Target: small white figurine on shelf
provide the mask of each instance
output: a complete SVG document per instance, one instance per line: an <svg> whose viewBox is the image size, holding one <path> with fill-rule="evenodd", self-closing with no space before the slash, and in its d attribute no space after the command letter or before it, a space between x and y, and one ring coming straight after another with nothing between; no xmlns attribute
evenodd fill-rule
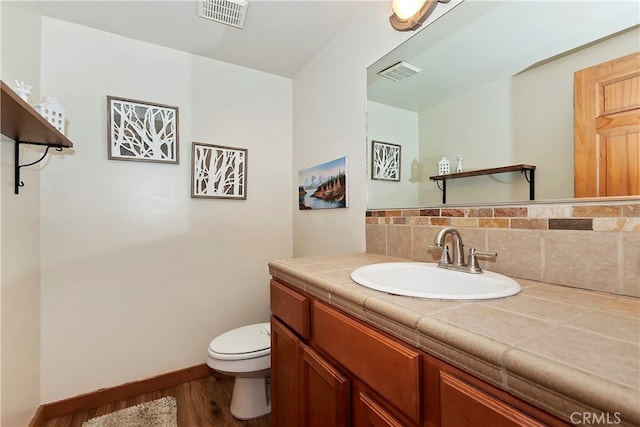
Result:
<svg viewBox="0 0 640 427"><path fill-rule="evenodd" d="M18 94L24 101L28 102L28 97L31 93L31 88L32 90L33 86L27 84L22 81L20 81L16 80L16 86L15 90Z"/></svg>
<svg viewBox="0 0 640 427"><path fill-rule="evenodd" d="M458 173L463 171L462 163L463 155L457 155L456 157L458 162L457 163L456 172Z"/></svg>
<svg viewBox="0 0 640 427"><path fill-rule="evenodd" d="M65 135L66 113L63 107L54 99L49 97L45 97L43 102L32 107L37 111L61 133Z"/></svg>
<svg viewBox="0 0 640 427"><path fill-rule="evenodd" d="M438 162L438 174L441 175L445 175L450 173L450 164L449 160L445 157L441 157L443 158Z"/></svg>

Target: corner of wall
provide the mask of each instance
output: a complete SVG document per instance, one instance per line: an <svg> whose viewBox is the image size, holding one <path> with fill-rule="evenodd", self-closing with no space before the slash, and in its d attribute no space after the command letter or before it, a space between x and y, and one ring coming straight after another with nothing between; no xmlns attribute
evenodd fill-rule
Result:
<svg viewBox="0 0 640 427"><path fill-rule="evenodd" d="M24 180L28 185L20 195L14 195L13 141L2 136L0 153L2 180L0 191L0 203L2 207L0 217L0 324L1 332L0 355L1 372L0 383L0 424L7 427L28 425L40 404L40 190L39 171L24 169ZM31 2L0 2L1 38L1 71L2 81L13 87L16 79L33 86L30 102L35 103L39 98L40 75L41 17L36 5ZM22 150L21 159L26 164L33 154L33 150Z"/></svg>

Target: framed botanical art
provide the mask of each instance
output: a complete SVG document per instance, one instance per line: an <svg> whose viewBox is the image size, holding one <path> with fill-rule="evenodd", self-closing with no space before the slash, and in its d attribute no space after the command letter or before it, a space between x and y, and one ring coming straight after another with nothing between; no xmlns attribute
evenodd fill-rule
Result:
<svg viewBox="0 0 640 427"><path fill-rule="evenodd" d="M108 159L113 160L123 160L157 162L179 164L178 111L178 107L150 103L136 100L107 96L108 124Z"/></svg>
<svg viewBox="0 0 640 427"><path fill-rule="evenodd" d="M371 178L377 180L400 181L401 151L401 147L400 145L377 141L372 141L371 162Z"/></svg>
<svg viewBox="0 0 640 427"><path fill-rule="evenodd" d="M192 163L191 198L209 198L238 199L243 200L247 198L247 163L248 149L193 142L192 147Z"/></svg>

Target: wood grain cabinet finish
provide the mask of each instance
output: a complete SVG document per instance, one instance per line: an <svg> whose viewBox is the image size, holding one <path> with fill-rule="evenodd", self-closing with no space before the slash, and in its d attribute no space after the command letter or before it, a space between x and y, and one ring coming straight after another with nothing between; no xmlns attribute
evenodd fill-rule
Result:
<svg viewBox="0 0 640 427"><path fill-rule="evenodd" d="M351 422L350 381L344 374L308 346L301 344L303 355L303 372L302 379L303 396L302 403L303 425L307 427L349 427Z"/></svg>
<svg viewBox="0 0 640 427"><path fill-rule="evenodd" d="M310 322L309 309L310 301L308 297L274 280L271 280L270 287L270 304L272 313L286 324L303 338L309 338L310 333L309 320Z"/></svg>
<svg viewBox="0 0 640 427"><path fill-rule="evenodd" d="M302 425L302 411L301 402L302 384L300 380L302 373L302 353L298 336L290 330L276 318L272 315L271 322L271 419L273 426L288 427L298 427Z"/></svg>
<svg viewBox="0 0 640 427"><path fill-rule="evenodd" d="M420 350L399 341L313 297L293 289L273 279L271 283L272 331L272 411L271 418L273 427L313 427L344 426L367 427L458 427L569 426L565 422L507 393Z"/></svg>
<svg viewBox="0 0 640 427"><path fill-rule="evenodd" d="M519 426L534 427L544 426L545 425L494 397L446 372L441 372L440 380L441 427L484 427L488 426L497 427L515 427Z"/></svg>
<svg viewBox="0 0 640 427"><path fill-rule="evenodd" d="M420 423L421 413L420 400L421 357L419 352L397 342L327 305L318 301L313 302L313 343L360 379L398 409L415 423Z"/></svg>
<svg viewBox="0 0 640 427"><path fill-rule="evenodd" d="M356 426L369 427L406 427L404 423L400 421L391 414L380 404L372 397L362 391L358 393L358 398L356 411L354 411L354 423Z"/></svg>

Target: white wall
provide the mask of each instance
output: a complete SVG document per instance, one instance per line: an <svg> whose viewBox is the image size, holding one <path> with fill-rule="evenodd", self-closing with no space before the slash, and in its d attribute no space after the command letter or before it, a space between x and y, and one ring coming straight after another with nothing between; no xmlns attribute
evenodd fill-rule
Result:
<svg viewBox="0 0 640 427"><path fill-rule="evenodd" d="M42 402L48 402L206 362L208 341L223 331L249 323L269 320L267 261L292 256L291 205L294 196L291 187L292 80L129 39L53 19L42 18L42 93L56 98L67 110L69 138L75 143L74 153L51 158L42 174ZM150 101L179 107L180 165L107 160L106 95ZM191 141L211 143L248 149L248 200L190 199Z"/></svg>
<svg viewBox="0 0 640 427"><path fill-rule="evenodd" d="M372 101L367 101L367 123L366 174L368 182L368 197L367 208L372 209L381 208L418 206L418 193L417 188L420 175L418 141L418 113L393 107ZM400 181L371 180L371 151L372 141L378 141L401 145L401 168ZM412 177L412 165L414 161L417 167L418 176Z"/></svg>
<svg viewBox="0 0 640 427"><path fill-rule="evenodd" d="M577 70L640 50L640 29L636 28L622 34L524 72L503 81L499 81L420 113L419 118L420 158L427 166L428 176L437 175L437 163L443 155L451 161L453 171L456 165L455 155L462 153L464 170L483 169L522 163L536 165L536 200L566 199L573 197L573 74ZM447 204L459 204L514 201L527 201L529 196L529 185L520 172L451 180L447 181ZM441 205L441 193L433 181L426 181L420 187L419 202L421 206ZM387 204L379 203L375 207L399 207L392 198ZM381 199L376 193L372 198Z"/></svg>
<svg viewBox="0 0 640 427"><path fill-rule="evenodd" d="M536 173L536 189L537 199L555 199L572 198L574 194L573 77L575 71L617 58L640 50L640 28L636 28L606 40L513 77L512 81L513 91L512 106L513 110L514 148L514 157L517 163L529 163L540 166Z"/></svg>
<svg viewBox="0 0 640 427"><path fill-rule="evenodd" d="M511 119L510 106L511 88L508 80L486 86L466 95L424 111L419 114L420 142L420 157L428 172L426 177L438 174L437 164L444 155L451 163L451 172L455 172L457 164L456 155L463 155L463 170L491 168L514 164L513 157ZM500 181L492 181L496 177L479 177L451 180L447 181L447 204L485 202L488 193L493 202L512 200L511 190L512 174L497 176ZM441 204L442 196L435 183L427 178L420 188L420 205L431 206ZM529 195L528 191L519 199L527 200ZM487 185L491 185L491 191L486 191Z"/></svg>
<svg viewBox="0 0 640 427"><path fill-rule="evenodd" d="M0 290L1 360L1 412L0 425L7 427L26 426L40 403L40 204L39 174L36 167L24 168L21 177L25 184L18 195L14 195L14 142L2 135L1 140L1 227ZM39 93L40 51L40 17L32 4L2 1L0 5L1 15L1 74L3 82L14 88L16 78L34 86L30 101L37 102ZM20 157L21 165L38 159L40 150L22 146Z"/></svg>
<svg viewBox="0 0 640 427"><path fill-rule="evenodd" d="M8 302L18 303L28 324L14 323L14 330L31 343L13 350L8 358L3 330L3 387L19 375L30 396L39 395L41 404L204 362L209 339L225 330L252 321L266 320L268 313L267 261L293 255L333 254L365 250L363 214L366 208L366 68L414 33L400 33L390 29L388 2L375 2L320 54L293 81L46 18L43 20L41 94L53 96L67 108L68 136L76 144L73 152L53 156L41 165L41 214L32 218L26 212L38 212L38 171L26 173L24 195L31 194L34 199L6 197L14 190L7 175L14 170L3 139L2 172L2 328L6 321L21 321L14 311L5 311ZM114 95L180 106L181 165L106 160L106 95ZM195 200L189 197L190 149L192 140L249 148L248 201ZM349 157L349 209L298 212L294 191L298 170L345 155ZM31 265L40 252L41 292L32 267L28 287L20 290L35 294L29 299L7 298L6 262ZM15 414L23 421L33 416L38 397L20 398L19 405L3 400L3 427L6 414ZM13 36L29 39L40 32L24 31L30 24L17 19L11 24ZM7 261L7 249L17 242L17 235L27 254L12 252L15 256ZM25 68L34 71L31 61L17 55L9 57L16 69L20 59ZM2 71L2 77L28 79L32 76ZM29 57L39 49L39 40L28 46ZM8 56L3 26L3 60ZM35 300L42 298L41 313Z"/></svg>
<svg viewBox="0 0 640 427"><path fill-rule="evenodd" d="M346 155L349 159L348 185L349 209L299 211L296 204L293 209L294 256L304 256L365 251L364 221L367 199L366 156L367 139L366 128L366 68L415 33L409 32L397 32L389 25L390 6L389 2L373 2L368 9L341 33L294 78L293 151L293 172L295 178L299 170ZM429 20L439 15L438 9ZM293 187L298 188L294 178Z"/></svg>

